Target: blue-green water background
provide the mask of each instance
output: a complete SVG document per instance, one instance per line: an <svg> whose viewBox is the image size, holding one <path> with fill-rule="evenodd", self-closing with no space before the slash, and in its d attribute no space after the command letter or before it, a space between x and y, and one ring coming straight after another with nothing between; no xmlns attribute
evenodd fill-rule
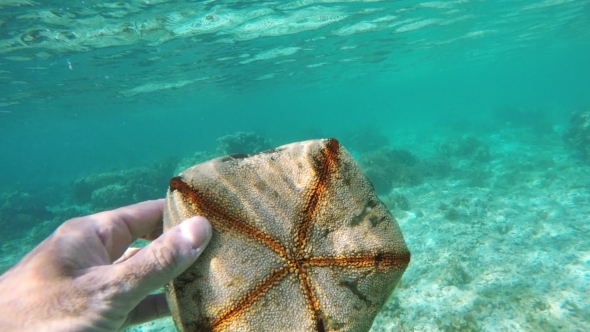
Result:
<svg viewBox="0 0 590 332"><path fill-rule="evenodd" d="M217 137L240 131L253 131L270 138L279 144L320 136L340 137L343 133L368 124L374 125L386 132L392 130L422 130L426 136L431 126L445 128L463 120L478 122L494 121L492 112L503 107L545 112L555 115L556 124L565 125L572 111L590 104L590 52L587 45L573 45L553 54L536 54L534 49L524 56L491 63L450 63L434 64L426 70L411 68L400 73L386 72L348 80L342 80L306 87L304 82L294 80L288 84L258 84L244 93L227 96L226 91L217 99L215 92L186 89L149 94L146 99L129 102L94 97L91 90L81 96L58 95L54 100L39 105L27 101L12 108L9 114L2 114L0 154L2 158L0 181L8 188L13 184L41 185L48 181L65 183L90 172L107 171L114 168L139 166L170 155L188 155L200 150L215 150ZM42 94L52 95L60 91L45 90ZM23 71L18 78L31 79ZM61 77L50 77L46 79L58 81ZM64 76L70 72L62 68Z"/></svg>
<svg viewBox="0 0 590 332"><path fill-rule="evenodd" d="M215 138L238 131L255 131L272 139L278 144L319 135L341 137L344 131L370 123L386 132L402 128L427 130L427 126L444 127L459 121L493 122L494 111L505 108L554 114L558 125L566 122L570 112L590 103L589 5L587 1L544 1L323 3L319 1L272 3L262 2L163 2L148 6L139 1L129 3L128 8L108 7L92 2L60 2L3 8L1 77L0 100L5 104L0 115L1 150L0 181L5 186L43 183L48 181L67 182L89 172L141 165L166 155L187 155L199 149L215 149ZM176 36L128 35L128 27L111 33L120 39L102 41L98 36L78 43L76 36L117 25L158 20L182 26L181 14L185 25L205 15L245 15L256 10L269 10L261 19L279 17L301 21L296 14L307 10L322 14L317 20L331 23L324 26L263 34L270 29L257 17L234 27L221 26ZM182 87L131 95L120 93L143 84L199 79L208 78ZM338 34L339 29L395 15L391 22L414 20L409 23L354 33ZM250 59L270 49L295 46L300 48L296 53L242 64L237 60L219 61L224 58ZM230 34L248 24L256 26L257 36ZM410 25L432 19L449 21L418 28ZM330 22L333 9L342 15L342 20ZM42 28L56 33L52 37L40 37ZM270 73L280 73L262 82L255 79ZM308 65L319 63L329 64L309 69ZM123 18L108 17L114 10ZM340 62L348 58L358 58L350 62ZM481 36L465 39L471 33Z"/></svg>

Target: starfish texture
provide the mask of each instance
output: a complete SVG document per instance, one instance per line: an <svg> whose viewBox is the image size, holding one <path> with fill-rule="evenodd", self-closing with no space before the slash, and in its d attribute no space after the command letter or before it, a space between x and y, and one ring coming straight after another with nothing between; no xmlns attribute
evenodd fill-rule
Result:
<svg viewBox="0 0 590 332"><path fill-rule="evenodd" d="M253 155L233 155L212 160L190 168L171 180L164 217L164 228L168 229L194 215L202 215L211 221L214 231L210 244L195 264L165 287L176 327L182 331L368 331L375 317L395 287L410 261L410 255L398 225L389 211L377 197L372 185L349 153L334 139L321 139L289 144Z"/></svg>

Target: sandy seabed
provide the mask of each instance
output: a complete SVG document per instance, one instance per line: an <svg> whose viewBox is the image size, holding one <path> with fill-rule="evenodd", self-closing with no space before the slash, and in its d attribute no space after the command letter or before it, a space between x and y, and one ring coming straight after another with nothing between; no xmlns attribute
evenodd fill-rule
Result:
<svg viewBox="0 0 590 332"><path fill-rule="evenodd" d="M473 177L473 165L460 161L454 165L454 176L441 180L429 180L418 187L399 189L412 203L411 212L394 211L412 254L412 261L396 291L374 323L373 331L439 331L443 330L502 331L586 331L590 330L590 200L590 167L572 158L556 134L540 140L523 132L507 130L481 139L490 146L491 161L480 166L481 182Z"/></svg>

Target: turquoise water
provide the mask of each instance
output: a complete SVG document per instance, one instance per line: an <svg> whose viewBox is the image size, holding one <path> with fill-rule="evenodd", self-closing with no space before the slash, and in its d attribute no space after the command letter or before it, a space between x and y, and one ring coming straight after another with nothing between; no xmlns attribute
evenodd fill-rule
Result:
<svg viewBox="0 0 590 332"><path fill-rule="evenodd" d="M371 158L388 149L409 150L422 164L410 165L419 180L391 182L379 192L398 219L414 258L394 296L374 325L374 330L590 330L590 256L588 216L590 212L590 163L584 149L590 144L582 126L571 125L573 111L590 112L590 1L547 0L543 1L222 1L36 2L25 0L0 0L0 211L1 271L6 270L65 219L165 195L168 179L183 168L220 154L217 138L247 131L265 138L271 146L320 137L337 137L371 173ZM444 166L431 173L423 167L441 159ZM403 210L393 202L400 194L410 202ZM575 144L563 137L580 132Z"/></svg>

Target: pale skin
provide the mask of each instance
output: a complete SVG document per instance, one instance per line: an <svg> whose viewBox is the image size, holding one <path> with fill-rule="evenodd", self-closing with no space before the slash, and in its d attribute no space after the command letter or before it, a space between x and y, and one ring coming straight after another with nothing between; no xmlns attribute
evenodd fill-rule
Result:
<svg viewBox="0 0 590 332"><path fill-rule="evenodd" d="M212 232L210 223L202 217L193 217L162 234L162 219L165 200L154 200L67 221L16 265L0 277L0 331L117 331L129 326L171 315L163 294L149 295L191 266L209 243ZM129 247L136 238L154 240L143 249Z"/></svg>

